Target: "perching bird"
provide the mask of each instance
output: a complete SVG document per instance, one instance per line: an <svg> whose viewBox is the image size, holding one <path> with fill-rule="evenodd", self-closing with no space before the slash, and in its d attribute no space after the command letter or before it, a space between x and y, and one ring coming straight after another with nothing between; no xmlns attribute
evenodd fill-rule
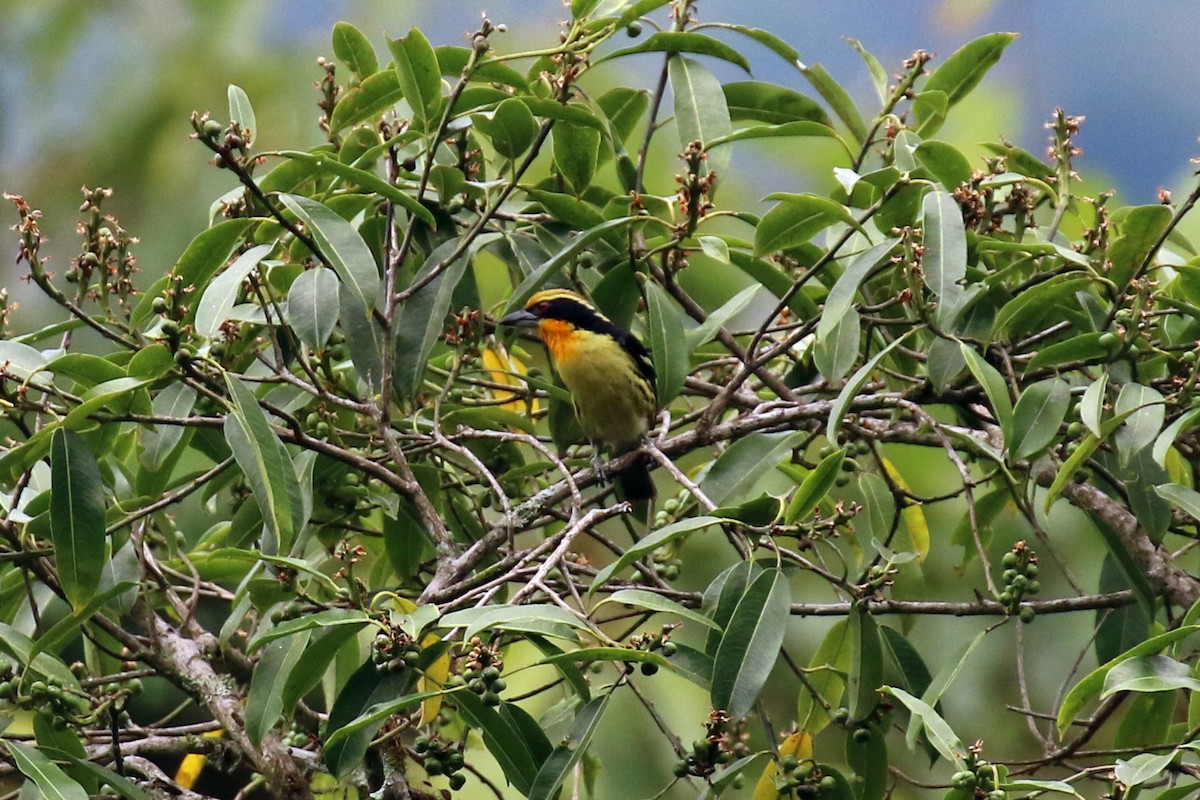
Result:
<svg viewBox="0 0 1200 800"><path fill-rule="evenodd" d="M619 455L637 448L647 434L657 407L654 369L647 350L632 333L614 324L577 293L559 288L539 292L530 297L524 309L507 315L499 321L501 325L536 328L539 337L549 352L563 383L571 395L576 417L585 435L598 450L602 448ZM636 503L650 500L654 494L647 457L643 457L615 477L625 500Z"/></svg>

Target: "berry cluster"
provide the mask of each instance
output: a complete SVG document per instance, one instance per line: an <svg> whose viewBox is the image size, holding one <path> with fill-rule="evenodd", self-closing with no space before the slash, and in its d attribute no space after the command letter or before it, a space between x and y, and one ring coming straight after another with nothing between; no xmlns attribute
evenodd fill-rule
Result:
<svg viewBox="0 0 1200 800"><path fill-rule="evenodd" d="M435 734L434 736L418 736L414 742L414 750L424 758L423 765L429 776L447 775L451 790L459 790L465 785L466 777L461 771L465 765L465 761L462 747L443 740Z"/></svg>
<svg viewBox="0 0 1200 800"><path fill-rule="evenodd" d="M469 641L472 648L468 653L462 676L469 690L478 695L486 706L498 706L501 701L499 696L508 686L501 676L504 664L495 647L485 646L478 636Z"/></svg>
<svg viewBox="0 0 1200 800"><path fill-rule="evenodd" d="M378 671L399 671L415 666L421 655L421 648L415 640L398 628L390 628L377 634L372 644L372 660Z"/></svg>
<svg viewBox="0 0 1200 800"><path fill-rule="evenodd" d="M778 764L778 771L773 781L780 797L815 798L822 796L834 796L838 788L837 779L831 775L825 774L819 765L811 760L801 760L793 755L787 755L780 758Z"/></svg>
<svg viewBox="0 0 1200 800"><path fill-rule="evenodd" d="M850 709L844 706L835 709L831 714L831 720L836 724L851 731L851 735L856 742L864 743L870 740L873 735L880 730L886 729L893 706L890 702L880 701L875 707L865 718L858 720L852 720Z"/></svg>
<svg viewBox="0 0 1200 800"><path fill-rule="evenodd" d="M687 776L706 777L712 775L719 767L750 754L747 744L748 735L744 730L744 721L733 722L726 711L715 709L710 713L709 720L705 723L706 737L694 741L691 754L684 757L675 765L675 775L682 778Z"/></svg>
<svg viewBox="0 0 1200 800"><path fill-rule="evenodd" d="M671 633L679 624L668 624L663 626L661 633L647 633L635 635L630 638L628 648L649 652L660 651L664 657L669 658L677 652L677 647L670 639ZM641 663L640 668L643 675L650 676L656 674L659 668L658 664L646 661Z"/></svg>
<svg viewBox="0 0 1200 800"><path fill-rule="evenodd" d="M953 774L951 784L953 788L978 800L1007 800L1008 793L999 786L1003 781L1003 767L978 758L982 742L977 742L970 750L965 768Z"/></svg>
<svg viewBox="0 0 1200 800"><path fill-rule="evenodd" d="M1010 614L1017 613L1022 622L1028 623L1032 621L1036 611L1030 606L1021 606L1022 598L1038 594L1041 588L1037 576L1039 570L1037 556L1022 540L1017 542L1010 551L1004 554L1001 562L1004 569L1002 576L1004 587L997 598Z"/></svg>

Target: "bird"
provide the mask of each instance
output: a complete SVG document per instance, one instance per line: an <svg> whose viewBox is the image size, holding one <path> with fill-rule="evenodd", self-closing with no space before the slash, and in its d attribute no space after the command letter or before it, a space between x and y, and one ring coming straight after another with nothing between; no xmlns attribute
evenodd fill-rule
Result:
<svg viewBox="0 0 1200 800"><path fill-rule="evenodd" d="M609 320L581 295L565 288L535 292L522 308L499 319L499 325L534 329L549 353L552 363L571 397L575 415L583 432L597 451L596 464L599 468L599 452L604 449L616 456L637 449L647 435L658 407L654 368L648 350L634 334ZM616 483L625 500L644 507L655 495L649 468L649 457L643 455L616 476Z"/></svg>

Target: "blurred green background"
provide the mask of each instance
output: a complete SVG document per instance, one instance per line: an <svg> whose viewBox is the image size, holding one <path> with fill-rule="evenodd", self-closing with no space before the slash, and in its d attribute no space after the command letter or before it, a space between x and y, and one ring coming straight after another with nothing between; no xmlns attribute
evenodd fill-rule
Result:
<svg viewBox="0 0 1200 800"><path fill-rule="evenodd" d="M209 110L223 117L227 84L245 87L257 110L260 147L316 145L317 56L330 56L329 30L339 18L355 23L384 51L384 33L395 37L418 25L435 44L458 44L477 27L481 9L511 29L496 44L510 49L551 38L567 12L560 0L451 0L435 3L413 0L99 0L1 1L0 6L0 190L21 195L45 211L52 270L76 253L72 233L80 186L108 185L117 191L107 207L143 242L139 250L144 277L161 274L204 224L210 201L231 186L228 176L207 165L206 152L188 138L190 111ZM945 55L984 31L1013 30L1022 34L968 105L958 110L941 136L977 155L969 145L1002 136L1041 155L1047 137L1042 125L1056 105L1089 118L1080 141L1086 152L1080 164L1099 191L1114 185L1121 203L1153 203L1158 187L1179 189L1186 181L1200 128L1200 105L1190 101L1200 73L1200 52L1193 45L1200 7L1182 0L1137 5L1069 0L1054 3L902 0L885 4L863 0L708 0L700 5L700 20L723 20L771 29L799 49L805 61L822 63L865 104L874 101L868 74L845 38L856 37L892 71L916 47ZM819 189L831 185L829 154L750 143L736 148L733 170L756 173L746 184L757 191ZM764 48L740 38L758 78L808 90L802 76ZM15 240L8 236L1 245L0 283L27 304L17 327L34 326L39 302L16 286ZM640 76L605 70L601 80L643 82ZM745 78L720 63L713 68L726 80ZM664 159L662 177L669 181L674 159Z"/></svg>
<svg viewBox="0 0 1200 800"><path fill-rule="evenodd" d="M458 44L477 27L483 1L277 0L132 0L4 2L0 6L0 190L24 196L44 212L51 269L61 270L77 249L73 231L80 186L110 186L116 192L105 208L143 241L138 251L145 284L164 271L207 221L210 202L233 186L230 176L209 166L206 151L190 139L189 113L207 110L224 119L228 83L242 85L255 105L260 149L317 145L317 56L330 56L329 31L336 20L348 20L368 34L384 54L384 39L420 26L434 44ZM1180 192L1190 179L1200 126L1200 105L1191 100L1200 72L1200 51L1193 45L1200 7L1182 0L1137 5L1071 0L1052 3L897 0L886 4L864 0L704 0L699 18L767 27L799 49L806 61L823 63L870 110L874 95L866 69L844 37L856 37L892 71L917 47L945 56L975 36L998 29L1022 34L981 88L958 108L939 137L958 145L981 165L977 143L1003 136L1041 156L1048 133L1041 127L1055 106L1089 117L1079 141L1086 152L1079 165L1096 191L1117 188L1117 203L1153 203L1159 186ZM1032 741L1002 740L989 720L976 718L973 697L987 696L987 708L1019 703L1013 678L1012 629L988 638L946 701L946 715L967 742L988 733L989 745L1004 755L1035 754ZM735 149L730 202L745 202L775 191L831 188L833 153L805 140L805 145L749 143ZM638 775L656 788L669 780L670 748L640 707L623 695L625 725L603 727L598 738L606 757L601 796L642 796L627 780ZM1045 675L1036 675L1035 707L1050 708L1075 656L1091 638L1091 615L1060 615L1028 629L1030 653L1061 653ZM489 18L510 27L495 45L506 50L548 41L567 13L560 0L489 0ZM672 729L697 736L708 708L702 691L666 674L659 680L658 709ZM924 569L923 596L969 601L973 577L960 581L953 568L962 556L960 548L936 547ZM959 645L947 637L968 639L985 621L967 619L916 626L909 633L935 672ZM1075 576L1084 587L1096 586L1099 552L1074 515L1059 509L1046 524L1062 553L1092 551ZM48 309L17 280L16 239L9 233L0 245L0 281L24 307L14 314L14 327L28 331ZM896 459L919 493L937 494L954 476L939 454L910 454ZM729 557L716 536L696 536L686 546L685 561L712 564L711 573L689 574L680 588L701 590ZM756 77L809 92L804 78L764 48L738 40L753 62ZM796 620L788 644L800 659L809 657L832 619ZM782 669L772 687L776 728L784 729L799 685ZM945 542L962 514L960 504L928 508L935 541ZM664 151L650 190L673 192L674 154ZM997 551L1030 532L1014 518L997 525ZM645 85L645 74L606 71L594 79ZM724 79L744 79L726 65L713 66ZM6 228L16 217L7 207L0 214ZM1070 590L1047 583L1046 597ZM921 775L920 758L913 758L912 775Z"/></svg>

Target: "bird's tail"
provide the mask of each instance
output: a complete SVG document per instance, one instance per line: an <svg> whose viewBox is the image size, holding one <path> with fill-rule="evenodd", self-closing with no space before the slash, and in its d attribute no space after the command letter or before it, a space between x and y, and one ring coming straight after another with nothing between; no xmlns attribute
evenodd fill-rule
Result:
<svg viewBox="0 0 1200 800"><path fill-rule="evenodd" d="M614 477L620 496L632 504L635 515L644 520L648 519L650 505L655 496L655 489L650 472L650 457L644 453L640 453L630 466L623 470Z"/></svg>

